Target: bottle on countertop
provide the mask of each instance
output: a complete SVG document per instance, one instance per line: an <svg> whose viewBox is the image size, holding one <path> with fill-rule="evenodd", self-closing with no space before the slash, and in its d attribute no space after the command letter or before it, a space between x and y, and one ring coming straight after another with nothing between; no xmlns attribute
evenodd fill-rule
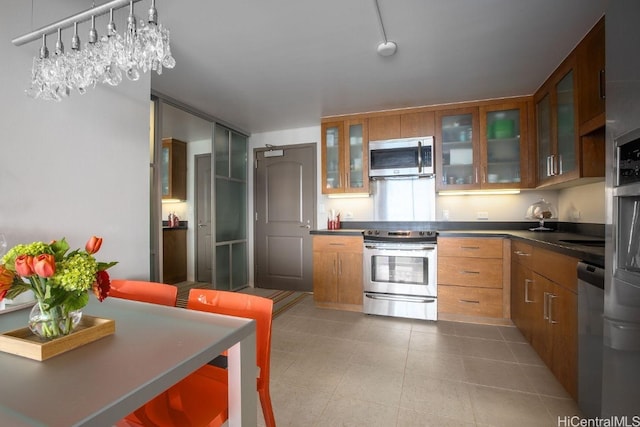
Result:
<svg viewBox="0 0 640 427"><path fill-rule="evenodd" d="M179 226L179 218L174 212L173 217L173 222L171 226L174 227L174 228Z"/></svg>

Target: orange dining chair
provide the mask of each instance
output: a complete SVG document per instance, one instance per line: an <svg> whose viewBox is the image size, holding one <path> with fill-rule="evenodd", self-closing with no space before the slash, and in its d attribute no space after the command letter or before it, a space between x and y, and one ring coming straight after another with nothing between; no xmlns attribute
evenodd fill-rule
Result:
<svg viewBox="0 0 640 427"><path fill-rule="evenodd" d="M151 303L168 306L176 306L178 288L175 286L161 283L144 281L115 279L111 281L109 296L119 298Z"/></svg>
<svg viewBox="0 0 640 427"><path fill-rule="evenodd" d="M228 419L228 375L225 369L208 364L196 371L125 418L133 424L149 426L220 426ZM243 293L202 289L192 289L188 296L187 309L198 310L239 317L250 318L256 320L256 353L259 370L257 381L257 389L265 421L267 427L276 427L269 390L270 374L270 359L273 300Z"/></svg>

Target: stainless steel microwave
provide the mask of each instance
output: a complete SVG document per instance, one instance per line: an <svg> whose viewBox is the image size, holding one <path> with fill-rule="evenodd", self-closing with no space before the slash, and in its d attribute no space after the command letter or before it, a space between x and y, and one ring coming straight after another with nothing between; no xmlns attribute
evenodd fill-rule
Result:
<svg viewBox="0 0 640 427"><path fill-rule="evenodd" d="M369 178L379 178L399 176L429 176L434 174L434 164L433 166L434 154L433 150L434 144L434 140L433 136L424 136L426 137L407 138L377 141L369 141Z"/></svg>

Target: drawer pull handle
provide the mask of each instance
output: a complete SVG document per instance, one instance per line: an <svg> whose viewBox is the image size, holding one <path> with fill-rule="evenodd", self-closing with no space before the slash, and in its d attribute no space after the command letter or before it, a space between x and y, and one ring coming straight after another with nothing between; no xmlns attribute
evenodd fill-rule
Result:
<svg viewBox="0 0 640 427"><path fill-rule="evenodd" d="M344 246L344 243L334 242L329 243L330 246Z"/></svg>
<svg viewBox="0 0 640 427"><path fill-rule="evenodd" d="M461 246L461 250L462 249L477 250L481 248L478 246Z"/></svg>
<svg viewBox="0 0 640 427"><path fill-rule="evenodd" d="M478 271L473 271L463 270L459 272L462 274L474 274L476 275L481 273Z"/></svg>
<svg viewBox="0 0 640 427"><path fill-rule="evenodd" d="M530 279L525 279L524 284L524 302L527 303L533 303L534 301L529 299L529 284L534 282Z"/></svg>
<svg viewBox="0 0 640 427"><path fill-rule="evenodd" d="M472 300L460 299L459 302L465 303L480 304L480 301L478 300Z"/></svg>
<svg viewBox="0 0 640 427"><path fill-rule="evenodd" d="M514 253L519 256L531 256L531 254L523 252L519 250L516 250Z"/></svg>

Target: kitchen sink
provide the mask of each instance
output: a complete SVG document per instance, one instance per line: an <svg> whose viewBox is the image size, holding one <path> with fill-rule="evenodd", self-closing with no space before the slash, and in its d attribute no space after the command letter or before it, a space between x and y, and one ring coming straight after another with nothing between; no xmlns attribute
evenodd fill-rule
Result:
<svg viewBox="0 0 640 427"><path fill-rule="evenodd" d="M605 240L603 239L562 239L558 242L568 244L586 246L601 247L605 247Z"/></svg>

